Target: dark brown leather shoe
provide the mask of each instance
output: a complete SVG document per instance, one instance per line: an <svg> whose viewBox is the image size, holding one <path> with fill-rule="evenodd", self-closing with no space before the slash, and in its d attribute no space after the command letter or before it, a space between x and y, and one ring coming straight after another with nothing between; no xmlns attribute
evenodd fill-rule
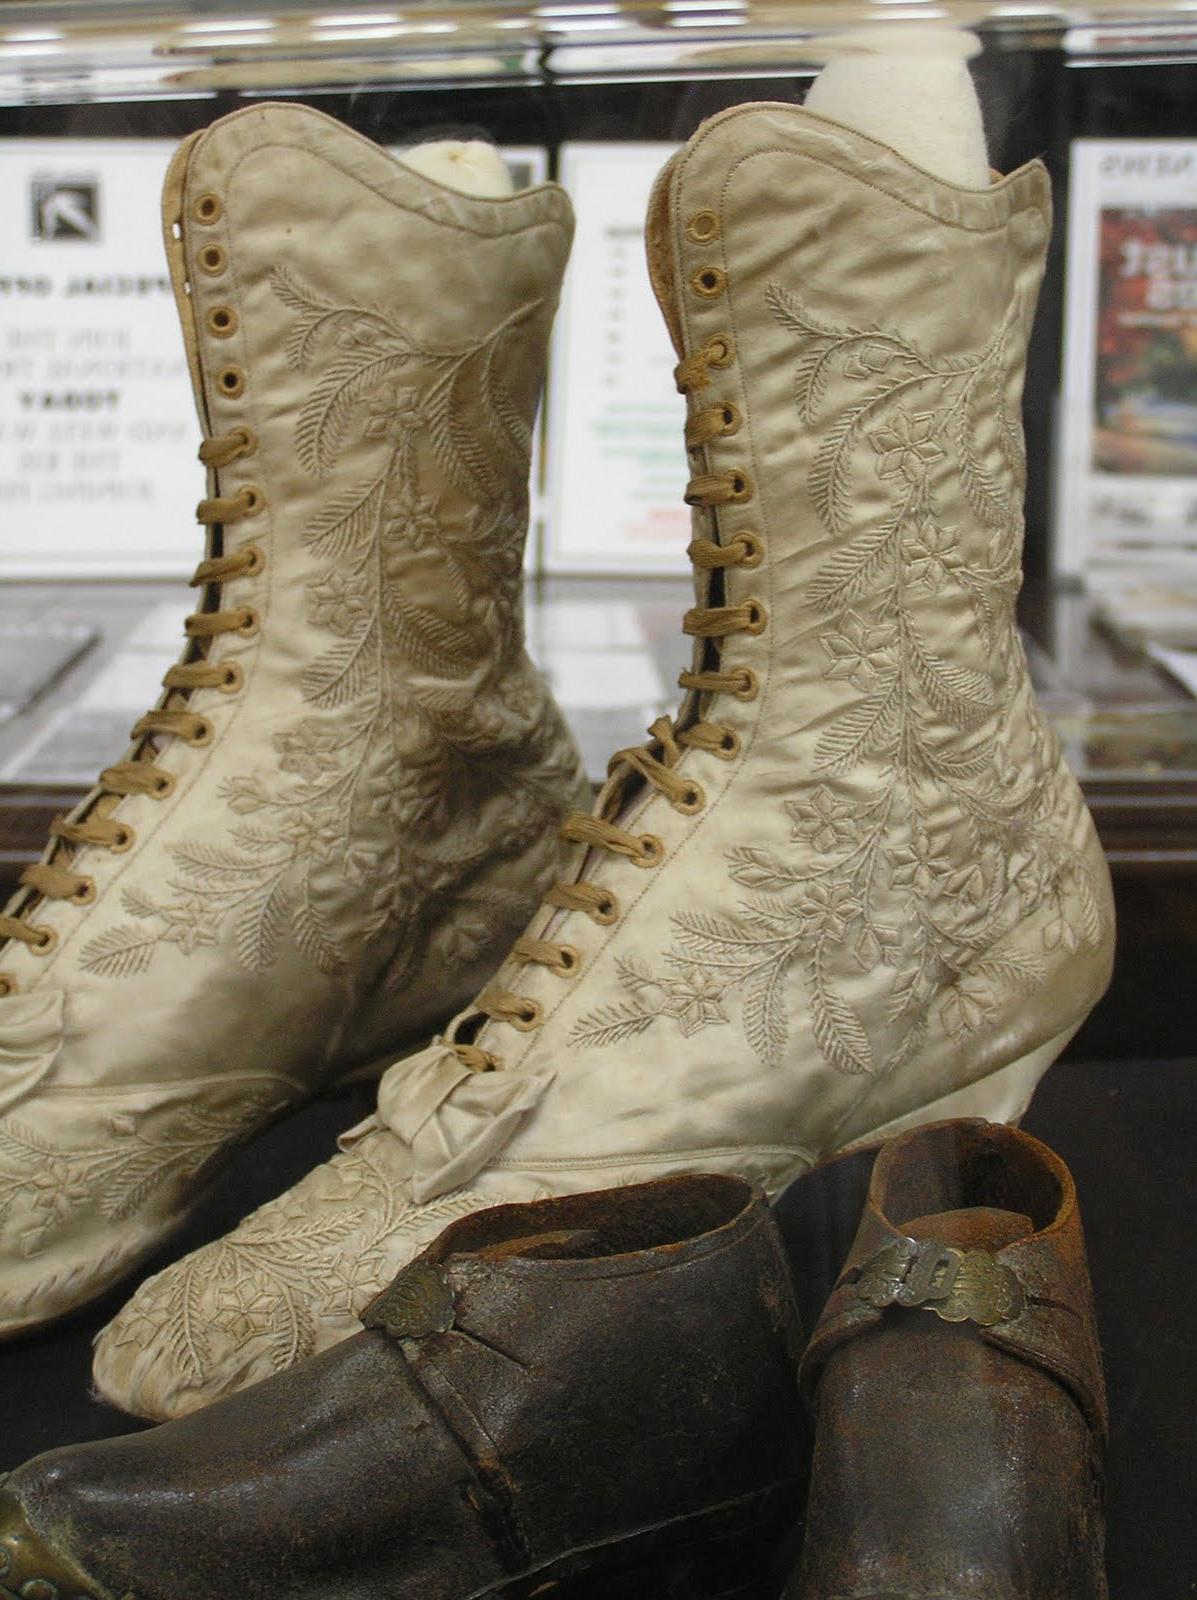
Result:
<svg viewBox="0 0 1197 1600"><path fill-rule="evenodd" d="M457 1221L366 1310L366 1331L305 1364L194 1415L138 1435L46 1454L11 1474L0 1489L0 1596L40 1600L445 1600L487 1596L517 1600L696 1600L761 1595L767 1561L801 1503L802 1411L795 1366L801 1342L785 1259L764 1198L744 1182L726 1177L682 1177L619 1190L492 1209Z"/></svg>
<svg viewBox="0 0 1197 1600"><path fill-rule="evenodd" d="M974 1121L943 1122L893 1139L877 1154L856 1237L803 1360L803 1383L816 1408L815 1450L803 1557L788 1600L1104 1600L1102 1483L1106 1404L1080 1216L1072 1176L1053 1151L1016 1129Z"/></svg>

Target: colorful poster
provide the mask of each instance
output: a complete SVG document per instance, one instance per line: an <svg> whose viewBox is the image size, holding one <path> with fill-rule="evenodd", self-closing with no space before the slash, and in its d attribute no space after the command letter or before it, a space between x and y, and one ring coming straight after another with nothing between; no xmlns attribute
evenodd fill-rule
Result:
<svg viewBox="0 0 1197 1600"><path fill-rule="evenodd" d="M554 336L549 388L547 519L544 566L551 572L687 574L691 516L683 501L687 470L683 439L685 408L673 382L674 354L648 280L643 241L644 218L651 186L674 144L565 144L560 153L560 179L572 196L577 216L577 233Z"/></svg>
<svg viewBox="0 0 1197 1600"><path fill-rule="evenodd" d="M1081 140L1073 144L1066 297L1065 360L1057 486L1056 568L1104 588L1146 565L1180 570L1197 561L1197 143L1187 141Z"/></svg>

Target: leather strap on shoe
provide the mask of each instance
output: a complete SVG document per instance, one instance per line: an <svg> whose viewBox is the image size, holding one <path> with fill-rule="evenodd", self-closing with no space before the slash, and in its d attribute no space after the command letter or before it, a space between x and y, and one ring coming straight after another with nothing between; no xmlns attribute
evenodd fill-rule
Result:
<svg viewBox="0 0 1197 1600"><path fill-rule="evenodd" d="M1063 1161L1043 1144L1017 1129L978 1121L955 1121L928 1126L892 1140L878 1156L856 1238L803 1358L801 1376L805 1394L813 1397L827 1360L848 1341L878 1326L883 1318L925 1312L973 1329L977 1337L1050 1374L1072 1394L1094 1429L1103 1437L1108 1433L1108 1415L1075 1182ZM1034 1221L1028 1234L993 1251L968 1248L968 1239L914 1237L903 1228L903 1219L955 1211L964 1224L976 1207L995 1207L1002 1213L1024 1213Z"/></svg>

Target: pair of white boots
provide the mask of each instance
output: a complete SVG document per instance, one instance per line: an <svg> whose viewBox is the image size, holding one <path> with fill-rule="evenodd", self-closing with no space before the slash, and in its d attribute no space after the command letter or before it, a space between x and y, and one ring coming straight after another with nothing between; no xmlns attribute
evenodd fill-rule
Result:
<svg viewBox="0 0 1197 1600"><path fill-rule="evenodd" d="M593 812L562 716L523 652L521 581L530 431L572 225L568 198L555 186L489 199L444 186L307 108L267 105L238 112L184 143L166 183L167 244L203 428L209 538L188 645L127 755L61 825L0 930L0 1332L27 1330L95 1298L174 1231L229 1147L341 1075L391 1057L489 984L432 1045L385 1072L376 1114L342 1140L343 1152L233 1232L146 1282L97 1342L96 1381L108 1399L148 1418L190 1411L354 1332L355 1314L449 1219L483 1206L703 1169L749 1174L772 1191L847 1144L944 1114L1018 1118L1040 1076L1105 989L1113 950L1108 874L1080 795L1035 704L1015 626L1023 484L1020 400L1025 351L1049 230L1047 177L1037 163L984 187L958 187L835 121L786 105L741 106L708 122L660 175L648 216L648 260L687 396L697 602L682 624L696 647L678 717L655 724L648 746L617 754Z"/></svg>

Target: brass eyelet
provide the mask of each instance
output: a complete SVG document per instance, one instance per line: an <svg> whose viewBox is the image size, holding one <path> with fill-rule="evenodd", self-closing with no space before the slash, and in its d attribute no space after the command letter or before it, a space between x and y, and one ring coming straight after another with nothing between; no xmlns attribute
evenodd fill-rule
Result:
<svg viewBox="0 0 1197 1600"><path fill-rule="evenodd" d="M731 402L724 402L721 408L723 416L721 434L725 437L732 436L738 432L742 424L742 417L738 407Z"/></svg>
<svg viewBox="0 0 1197 1600"><path fill-rule="evenodd" d="M233 694L243 688L245 679L244 672L240 664L234 661L229 661L223 664L224 678L218 686L220 692L227 694Z"/></svg>
<svg viewBox="0 0 1197 1600"><path fill-rule="evenodd" d="M217 376L217 384L221 394L230 399L237 399L243 394L245 387L245 375L242 369L234 363L221 368Z"/></svg>
<svg viewBox="0 0 1197 1600"><path fill-rule="evenodd" d="M150 793L151 798L162 800L166 799L174 792L177 782L175 774L167 772L160 772L154 788Z"/></svg>
<svg viewBox="0 0 1197 1600"><path fill-rule="evenodd" d="M238 498L245 508L245 515L250 517L258 515L265 505L265 496L259 487L254 484L248 484L241 487L238 491Z"/></svg>
<svg viewBox="0 0 1197 1600"><path fill-rule="evenodd" d="M742 742L737 730L725 727L721 730L722 734L720 743L713 753L721 759L730 761L736 758L740 752Z"/></svg>
<svg viewBox="0 0 1197 1600"><path fill-rule="evenodd" d="M665 846L663 842L658 836L646 833L639 836L640 854L633 858L636 865L647 868L655 867L665 858Z"/></svg>
<svg viewBox="0 0 1197 1600"><path fill-rule="evenodd" d="M693 292L700 297L711 299L719 297L725 292L727 285L727 275L721 267L709 266L697 270L690 278L690 286Z"/></svg>
<svg viewBox="0 0 1197 1600"><path fill-rule="evenodd" d="M94 902L96 898L96 888L93 878L85 877L70 897L71 903L80 906L88 905Z"/></svg>
<svg viewBox="0 0 1197 1600"><path fill-rule="evenodd" d="M721 231L721 223L718 215L710 209L701 209L692 216L686 228L686 235L693 242L699 244L708 244L719 238Z"/></svg>
<svg viewBox="0 0 1197 1600"><path fill-rule="evenodd" d="M754 492L752 480L746 472L738 468L730 474L732 483L730 499L733 503L742 503L750 499Z"/></svg>
<svg viewBox="0 0 1197 1600"><path fill-rule="evenodd" d="M230 437L239 437L241 441L241 447L238 454L242 456L252 453L258 448L258 438L253 429L245 425L238 425L230 430Z"/></svg>
<svg viewBox="0 0 1197 1600"><path fill-rule="evenodd" d="M257 544L250 544L242 547L238 554L250 558L249 562L242 570L241 576L257 577L264 570L266 562L265 554Z"/></svg>
<svg viewBox="0 0 1197 1600"><path fill-rule="evenodd" d="M210 333L217 338L229 338L237 331L239 320L235 311L228 306L216 306L209 310L206 320Z"/></svg>
<svg viewBox="0 0 1197 1600"><path fill-rule="evenodd" d="M745 602L749 613L749 620L745 625L744 631L756 635L764 631L768 621L767 611L762 602L755 598L751 598Z"/></svg>
<svg viewBox="0 0 1197 1600"><path fill-rule="evenodd" d="M117 829L109 843L108 848L114 853L125 853L130 849L135 841L135 830L127 823L117 824Z"/></svg>
<svg viewBox="0 0 1197 1600"><path fill-rule="evenodd" d="M744 552L738 564L742 568L757 568L764 559L764 542L754 530L743 530L736 533L731 543L740 545Z"/></svg>
<svg viewBox="0 0 1197 1600"><path fill-rule="evenodd" d="M711 337L703 348L707 365L720 370L731 366L735 360L736 350L734 341L729 334L718 334Z"/></svg>
<svg viewBox="0 0 1197 1600"><path fill-rule="evenodd" d="M236 631L246 637L251 637L257 633L260 626L260 618L258 613L253 607L244 606L240 608L242 620L239 624Z"/></svg>
<svg viewBox="0 0 1197 1600"><path fill-rule="evenodd" d="M580 967L582 960L580 952L574 947L570 945L563 945L558 947L561 960L549 969L561 977L572 977Z"/></svg>
<svg viewBox="0 0 1197 1600"><path fill-rule="evenodd" d="M211 721L205 717L200 717L196 727L192 734L188 736L186 741L189 745L198 747L207 745L211 743L214 735L214 730Z"/></svg>
<svg viewBox="0 0 1197 1600"><path fill-rule="evenodd" d="M34 955L47 956L57 947L59 940L58 932L47 925L31 925L31 931L37 935L37 941L27 946Z"/></svg>
<svg viewBox="0 0 1197 1600"><path fill-rule="evenodd" d="M682 814L691 815L701 810L706 805L706 795L701 786L692 780L687 786L683 794L671 801L673 808Z"/></svg>
<svg viewBox="0 0 1197 1600"><path fill-rule="evenodd" d="M523 1003L524 1010L519 1016L508 1018L512 1025L520 1031L532 1031L543 1024L544 1016L543 1008L537 1001L527 1000Z"/></svg>
<svg viewBox="0 0 1197 1600"><path fill-rule="evenodd" d="M211 276L217 276L225 270L227 263L227 256L223 247L218 244L209 244L202 248L198 255L199 265L204 272Z"/></svg>
<svg viewBox="0 0 1197 1600"><path fill-rule="evenodd" d="M0 998L9 995L17 993L19 989L19 984L17 979L13 976L9 974L0 973Z"/></svg>
<svg viewBox="0 0 1197 1600"><path fill-rule="evenodd" d="M755 699L759 691L759 681L756 674L748 667L736 668L736 674L741 681L740 686L730 691L741 701L748 702Z"/></svg>
<svg viewBox="0 0 1197 1600"><path fill-rule="evenodd" d="M193 203L192 214L195 220L201 224L210 225L219 220L223 211L222 203L217 195L211 192L207 192L198 197Z"/></svg>
<svg viewBox="0 0 1197 1600"><path fill-rule="evenodd" d="M612 925L618 918L620 909L618 898L613 891L604 891L605 897L603 901L593 907L590 911L590 915L593 921L601 925Z"/></svg>

